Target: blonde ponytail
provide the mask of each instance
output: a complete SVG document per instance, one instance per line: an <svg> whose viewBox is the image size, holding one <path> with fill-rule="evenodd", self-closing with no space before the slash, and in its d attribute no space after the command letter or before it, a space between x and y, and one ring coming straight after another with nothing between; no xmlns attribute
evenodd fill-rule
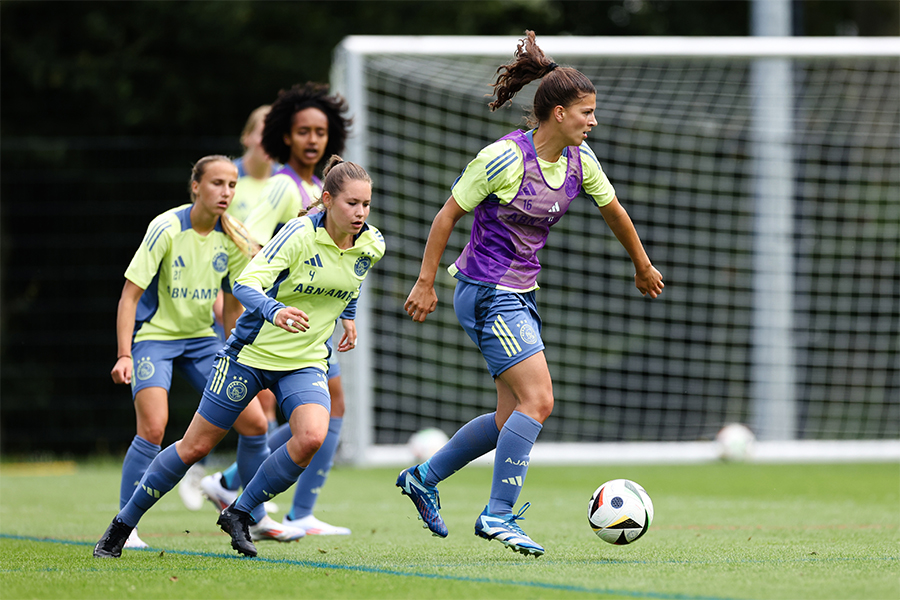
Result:
<svg viewBox="0 0 900 600"><path fill-rule="evenodd" d="M262 248L252 237L250 233L242 222L229 214L226 213L221 216L221 223L224 231L244 255L252 258Z"/></svg>

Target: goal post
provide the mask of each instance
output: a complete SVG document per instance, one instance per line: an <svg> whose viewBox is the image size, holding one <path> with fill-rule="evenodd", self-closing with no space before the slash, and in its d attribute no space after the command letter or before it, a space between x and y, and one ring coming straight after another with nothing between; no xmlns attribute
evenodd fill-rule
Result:
<svg viewBox="0 0 900 600"><path fill-rule="evenodd" d="M538 302L557 403L532 454L558 462L581 462L591 453L636 460L703 460L719 427L732 420L750 424L760 441L757 456L808 459L811 447L839 449L817 455L900 460L900 181L900 46L898 38L795 38L549 37L536 40L550 58L586 73L597 89L597 124L588 139L668 285L662 297L650 302L633 289L631 262L588 199L576 200L541 252ZM347 98L354 121L345 156L367 167L375 183L371 222L384 232L388 253L365 282L358 309L359 346L341 357L347 409L341 456L360 465L408 462L404 443L417 430L435 426L449 433L495 404L495 390L481 357L457 323L451 306L454 281L445 270L467 241L470 219L461 221L451 237L436 283L440 305L424 324L411 323L402 306L416 278L431 220L448 196L451 184L480 148L522 124L537 83L525 87L511 107L491 113L486 106L496 68L512 58L516 37L424 36L350 36L335 49L332 88Z"/></svg>

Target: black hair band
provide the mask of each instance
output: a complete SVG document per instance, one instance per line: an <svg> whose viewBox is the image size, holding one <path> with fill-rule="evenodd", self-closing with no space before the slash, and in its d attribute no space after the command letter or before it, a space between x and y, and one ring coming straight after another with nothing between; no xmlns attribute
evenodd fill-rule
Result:
<svg viewBox="0 0 900 600"><path fill-rule="evenodd" d="M548 65L548 69L547 71L548 73L552 71L558 67L560 65L556 64L558 63L552 62Z"/></svg>

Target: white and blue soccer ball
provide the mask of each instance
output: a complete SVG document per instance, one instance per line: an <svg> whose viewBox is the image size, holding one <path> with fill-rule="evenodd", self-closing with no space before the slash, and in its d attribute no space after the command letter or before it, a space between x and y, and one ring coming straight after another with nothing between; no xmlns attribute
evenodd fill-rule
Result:
<svg viewBox="0 0 900 600"><path fill-rule="evenodd" d="M742 424L738 423L731 423L724 426L718 433L716 437L716 442L718 446L718 455L722 460L732 462L740 462L749 460L752 456L755 443L755 436L749 428Z"/></svg>
<svg viewBox="0 0 900 600"><path fill-rule="evenodd" d="M448 442L449 438L443 431L437 428L427 428L418 431L411 436L407 445L419 464L427 460L436 452Z"/></svg>
<svg viewBox="0 0 900 600"><path fill-rule="evenodd" d="M654 509L651 499L642 486L633 481L625 479L617 479L606 482L596 489L591 498L588 510L588 520L596 535L606 542L617 545L629 544L641 538L647 531L654 517Z"/></svg>

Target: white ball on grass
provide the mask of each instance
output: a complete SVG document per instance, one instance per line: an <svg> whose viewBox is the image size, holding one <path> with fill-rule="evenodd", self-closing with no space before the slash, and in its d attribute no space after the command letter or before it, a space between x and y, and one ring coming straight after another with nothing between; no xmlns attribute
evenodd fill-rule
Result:
<svg viewBox="0 0 900 600"><path fill-rule="evenodd" d="M427 428L416 432L410 438L407 445L418 463L426 461L445 444L449 439L447 435L441 430L437 428Z"/></svg>
<svg viewBox="0 0 900 600"><path fill-rule="evenodd" d="M749 460L752 456L755 440L755 436L751 430L743 424L737 423L731 423L724 426L718 433L716 437L716 442L718 446L719 457L725 461L739 462Z"/></svg>

